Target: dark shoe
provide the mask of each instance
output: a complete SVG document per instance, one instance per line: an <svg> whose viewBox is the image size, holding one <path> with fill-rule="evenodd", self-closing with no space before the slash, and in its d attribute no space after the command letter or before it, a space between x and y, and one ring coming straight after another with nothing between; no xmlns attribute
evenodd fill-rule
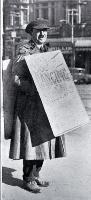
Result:
<svg viewBox="0 0 91 200"><path fill-rule="evenodd" d="M29 191L33 192L34 193L39 193L40 191L40 189L37 184L36 181L33 180L33 181L28 182L24 181L24 188L28 190Z"/></svg>
<svg viewBox="0 0 91 200"><path fill-rule="evenodd" d="M49 182L48 181L44 181L39 178L35 178L35 180L37 184L38 185L42 187L48 187L49 186Z"/></svg>

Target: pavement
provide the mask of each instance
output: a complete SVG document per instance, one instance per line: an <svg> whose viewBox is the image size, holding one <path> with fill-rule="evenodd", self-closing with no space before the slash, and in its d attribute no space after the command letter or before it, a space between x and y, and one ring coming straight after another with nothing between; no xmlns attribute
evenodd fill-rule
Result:
<svg viewBox="0 0 91 200"><path fill-rule="evenodd" d="M54 159L45 161L42 169L40 174L43 179L51 181L50 182L50 186L47 188L41 188L41 193L37 194L34 194L23 189L22 182L22 160L19 160L15 161L8 158L10 141L8 139L7 141L2 137L2 175L3 179L2 180L2 192L1 196L2 200L21 200L19 199L26 200L51 200L49 199L56 200L91 200L91 121L90 119L90 123L65 135L66 141L66 148L67 154L65 158Z"/></svg>

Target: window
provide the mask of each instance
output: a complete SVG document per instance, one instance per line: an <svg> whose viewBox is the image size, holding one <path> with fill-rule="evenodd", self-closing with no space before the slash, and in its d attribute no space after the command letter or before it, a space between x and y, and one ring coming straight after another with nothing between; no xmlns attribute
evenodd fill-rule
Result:
<svg viewBox="0 0 91 200"><path fill-rule="evenodd" d="M55 3L53 2L51 2L51 4L54 8Z"/></svg>
<svg viewBox="0 0 91 200"><path fill-rule="evenodd" d="M15 22L15 26L19 26L19 16L17 14L14 18Z"/></svg>
<svg viewBox="0 0 91 200"><path fill-rule="evenodd" d="M39 18L39 11L40 10L36 9L36 18Z"/></svg>
<svg viewBox="0 0 91 200"><path fill-rule="evenodd" d="M9 18L10 16L9 21L9 25L12 26L19 26L19 23L20 19L19 21L20 17L19 13L11 12Z"/></svg>
<svg viewBox="0 0 91 200"><path fill-rule="evenodd" d="M48 8L43 8L42 10L42 14L44 19L48 19Z"/></svg>
<svg viewBox="0 0 91 200"><path fill-rule="evenodd" d="M48 7L48 3L42 3L42 5L41 3L42 7Z"/></svg>
<svg viewBox="0 0 91 200"><path fill-rule="evenodd" d="M36 3L35 9L36 17L37 18L41 17L39 16L41 15L42 18L47 19L48 19L48 3ZM40 12L41 14L39 14Z"/></svg>
<svg viewBox="0 0 91 200"><path fill-rule="evenodd" d="M27 22L27 17L28 19L27 14L27 10L23 10L23 23L26 24Z"/></svg>
<svg viewBox="0 0 91 200"><path fill-rule="evenodd" d="M20 0L21 3L29 3L29 0Z"/></svg>
<svg viewBox="0 0 91 200"><path fill-rule="evenodd" d="M10 17L8 23L8 25L13 26L13 15L14 14L10 13Z"/></svg>
<svg viewBox="0 0 91 200"><path fill-rule="evenodd" d="M42 3L41 5L42 11L42 15L44 19L48 19L48 3Z"/></svg>
<svg viewBox="0 0 91 200"><path fill-rule="evenodd" d="M51 25L54 25L55 21L54 17L55 15L54 16L55 11L53 6L52 8L52 20Z"/></svg>
<svg viewBox="0 0 91 200"><path fill-rule="evenodd" d="M67 9L67 22L70 24L72 24L72 18L73 20L73 24L77 24L78 22L78 13L77 9Z"/></svg>
<svg viewBox="0 0 91 200"><path fill-rule="evenodd" d="M20 19L21 17L21 25L27 24L28 23L29 13L29 7L26 5L22 5L20 10L21 14Z"/></svg>

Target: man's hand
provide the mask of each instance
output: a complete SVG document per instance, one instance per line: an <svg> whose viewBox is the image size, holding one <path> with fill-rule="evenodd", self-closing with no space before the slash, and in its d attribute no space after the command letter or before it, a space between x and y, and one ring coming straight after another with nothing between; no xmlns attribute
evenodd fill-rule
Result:
<svg viewBox="0 0 91 200"><path fill-rule="evenodd" d="M18 76L16 74L15 77L15 82L19 87L20 85L20 80Z"/></svg>

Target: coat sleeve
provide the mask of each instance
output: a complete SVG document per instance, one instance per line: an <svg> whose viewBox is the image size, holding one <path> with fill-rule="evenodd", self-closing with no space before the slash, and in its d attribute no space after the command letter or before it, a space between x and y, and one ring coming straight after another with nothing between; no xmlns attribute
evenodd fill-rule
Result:
<svg viewBox="0 0 91 200"><path fill-rule="evenodd" d="M14 112L14 107L17 95L17 89L14 84L12 76L12 70L13 62L11 59L9 65L8 63L7 69L3 71L3 101L4 117L4 138L7 139L11 139L12 129L13 124Z"/></svg>
<svg viewBox="0 0 91 200"><path fill-rule="evenodd" d="M28 68L26 63L25 60L22 60L18 62L13 66L12 72L14 80L16 75L17 75L20 81L20 85L18 85L18 89L22 91L20 92L22 92L26 94L30 94L28 95L33 96L35 94L36 90L36 88L31 75Z"/></svg>
<svg viewBox="0 0 91 200"><path fill-rule="evenodd" d="M16 75L17 75L20 81L20 85L18 85L18 89L25 93L25 94L29 94L30 96L35 94L37 90L32 77L29 70L25 60L24 57L24 56L29 55L31 55L30 45L27 43L20 43L17 48L16 58L15 59L12 71L13 76L14 80Z"/></svg>

